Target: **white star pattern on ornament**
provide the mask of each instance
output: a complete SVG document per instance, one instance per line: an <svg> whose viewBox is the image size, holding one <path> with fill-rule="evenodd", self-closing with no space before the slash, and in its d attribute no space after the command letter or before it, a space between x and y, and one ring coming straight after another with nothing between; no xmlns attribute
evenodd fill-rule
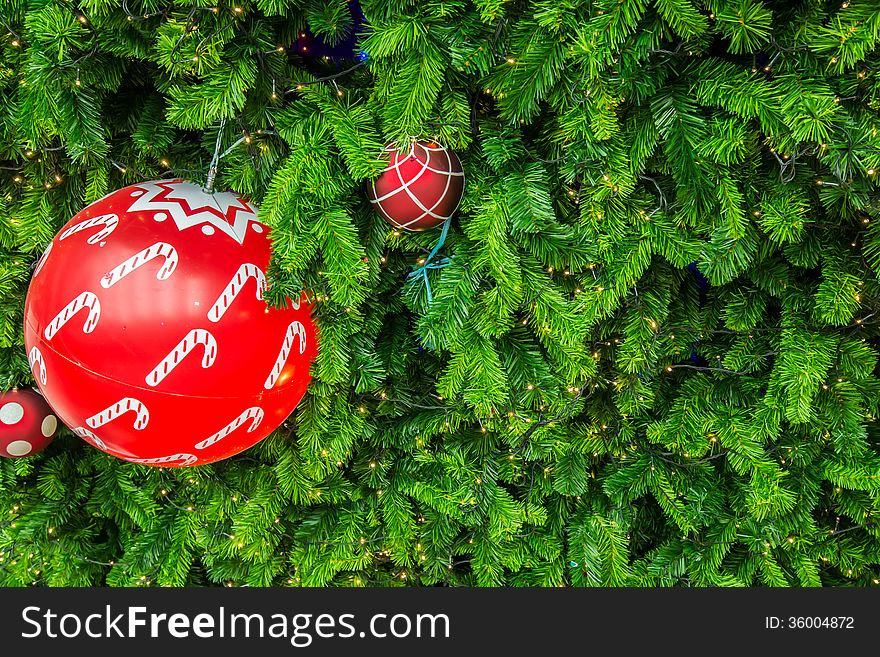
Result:
<svg viewBox="0 0 880 657"><path fill-rule="evenodd" d="M149 181L136 185L143 193L137 196L129 209L130 212L143 211L156 213L152 217L159 222L170 217L181 231L194 226L202 225L202 232L207 235L213 234L216 228L242 244L250 223L258 221L256 209L246 201L229 192L206 193L198 185L183 181Z"/></svg>

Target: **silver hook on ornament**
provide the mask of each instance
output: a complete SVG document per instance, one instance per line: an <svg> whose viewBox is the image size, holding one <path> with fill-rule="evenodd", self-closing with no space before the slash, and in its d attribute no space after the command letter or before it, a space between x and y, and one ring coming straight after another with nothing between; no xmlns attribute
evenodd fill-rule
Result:
<svg viewBox="0 0 880 657"><path fill-rule="evenodd" d="M218 130L214 153L210 164L205 185L203 191L209 194L214 194L214 184L217 171L217 167L220 157L220 149L223 131L226 122L226 118L222 118Z"/></svg>

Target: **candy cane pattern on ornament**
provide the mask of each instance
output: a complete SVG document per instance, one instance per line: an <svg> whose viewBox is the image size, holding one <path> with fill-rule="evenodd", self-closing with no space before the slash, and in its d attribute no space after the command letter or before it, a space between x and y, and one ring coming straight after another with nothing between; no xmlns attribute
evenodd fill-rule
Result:
<svg viewBox="0 0 880 657"><path fill-rule="evenodd" d="M196 346L200 345L204 346L204 352L202 360L202 368L208 368L212 366L216 359L218 348L216 339L210 332L204 329L192 329L180 342L145 378L147 384L154 387L158 385Z"/></svg>
<svg viewBox="0 0 880 657"><path fill-rule="evenodd" d="M192 465L198 461L198 457L192 454L184 453L177 454L163 457L151 458L129 459L125 459L131 463L147 465L160 465L177 461L183 461L180 465L184 467Z"/></svg>
<svg viewBox="0 0 880 657"><path fill-rule="evenodd" d="M37 276L43 267L48 258L53 246L54 241L50 242L44 251L37 264L33 273L33 277Z"/></svg>
<svg viewBox="0 0 880 657"><path fill-rule="evenodd" d="M205 449L226 437L242 425L249 419L253 420L250 427L247 430L248 433L253 432L263 420L264 414L262 408L255 406L243 411L239 416L229 423L223 428L206 439L195 444L195 449L200 450Z"/></svg>
<svg viewBox="0 0 880 657"><path fill-rule="evenodd" d="M268 286L265 275L259 267L250 263L244 263L238 269L235 275L229 282L221 294L213 304L208 313L208 319L213 322L218 322L226 312L241 290L250 278L256 279L256 300L262 300L262 294Z"/></svg>
<svg viewBox="0 0 880 657"><path fill-rule="evenodd" d="M97 428L112 421L118 417L130 411L136 412L136 418L133 425L136 430L142 430L147 426L149 419L149 412L145 405L137 399L130 397L125 397L98 413L86 419L86 423L93 429Z"/></svg>
<svg viewBox="0 0 880 657"><path fill-rule="evenodd" d="M100 225L104 226L104 228L90 237L86 242L90 244L95 244L103 240L111 234L118 226L119 218L117 214L105 214L78 223L65 230L59 237L59 240L63 240L81 231Z"/></svg>
<svg viewBox="0 0 880 657"><path fill-rule="evenodd" d="M166 280L174 271L178 263L178 253L173 246L165 242L157 242L132 256L105 274L100 281L101 286L108 289L126 276L156 257L165 257L165 262L156 273L157 280Z"/></svg>
<svg viewBox="0 0 880 657"><path fill-rule="evenodd" d="M277 381L286 363L291 351L295 336L299 338L299 353L302 354L306 350L307 338L305 328L301 322L294 321L288 326L284 340L274 365L264 384L265 389L271 389Z"/></svg>
<svg viewBox="0 0 880 657"><path fill-rule="evenodd" d="M35 364L39 364L39 379L42 384L45 385L47 381L47 372L45 363L41 352L37 346L33 346L28 355L28 360L30 368L33 370Z"/></svg>
<svg viewBox="0 0 880 657"><path fill-rule="evenodd" d="M88 438L92 440L99 449L106 450L107 446L98 436L88 429L84 427L77 427L71 430L78 436L82 438Z"/></svg>
<svg viewBox="0 0 880 657"><path fill-rule="evenodd" d="M75 315L84 308L88 309L88 315L82 329L84 333L91 333L97 324L100 317L101 308L99 300L95 294L89 291L84 291L66 305L47 326L44 332L45 340L51 340L64 325Z"/></svg>

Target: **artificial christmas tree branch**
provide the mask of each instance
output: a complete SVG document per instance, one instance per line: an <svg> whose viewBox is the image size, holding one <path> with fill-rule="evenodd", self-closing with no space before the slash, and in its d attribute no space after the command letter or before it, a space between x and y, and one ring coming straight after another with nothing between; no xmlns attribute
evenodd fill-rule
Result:
<svg viewBox="0 0 880 657"><path fill-rule="evenodd" d="M336 5L144 3L48 3L36 9L10 0L0 20L0 211L0 378L8 388L35 384L21 338L22 301L37 260L57 230L85 205L124 185L181 176L236 190L256 203L274 238L269 296L273 304L303 289L315 306L322 340L309 393L282 429L243 455L188 475L114 462L66 431L41 455L0 464L0 503L16 509L0 521L1 580L6 584L275 585L874 585L878 571L876 418L878 203L877 15L869 1L824 7L759 0L621 3L413 4L405 10L382 0ZM363 189L379 175L384 144L412 136L439 141L458 155L469 182L441 252L452 264L428 273L432 300L404 282L436 244L439 234L396 232L374 214ZM214 131L221 122L236 126L222 148ZM336 29L321 16L342 10Z"/></svg>

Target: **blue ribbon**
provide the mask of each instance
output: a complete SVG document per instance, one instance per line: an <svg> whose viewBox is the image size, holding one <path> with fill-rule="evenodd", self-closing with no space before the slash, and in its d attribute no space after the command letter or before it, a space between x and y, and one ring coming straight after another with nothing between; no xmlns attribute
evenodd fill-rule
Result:
<svg viewBox="0 0 880 657"><path fill-rule="evenodd" d="M425 286L429 306L433 300L431 288L428 276L428 271L434 269L439 269L449 265L449 258L443 257L435 263L433 259L445 242L451 222L451 216L444 222L439 240L427 257L426 257L423 265L415 267L413 271L408 275L408 280L421 277Z"/></svg>

